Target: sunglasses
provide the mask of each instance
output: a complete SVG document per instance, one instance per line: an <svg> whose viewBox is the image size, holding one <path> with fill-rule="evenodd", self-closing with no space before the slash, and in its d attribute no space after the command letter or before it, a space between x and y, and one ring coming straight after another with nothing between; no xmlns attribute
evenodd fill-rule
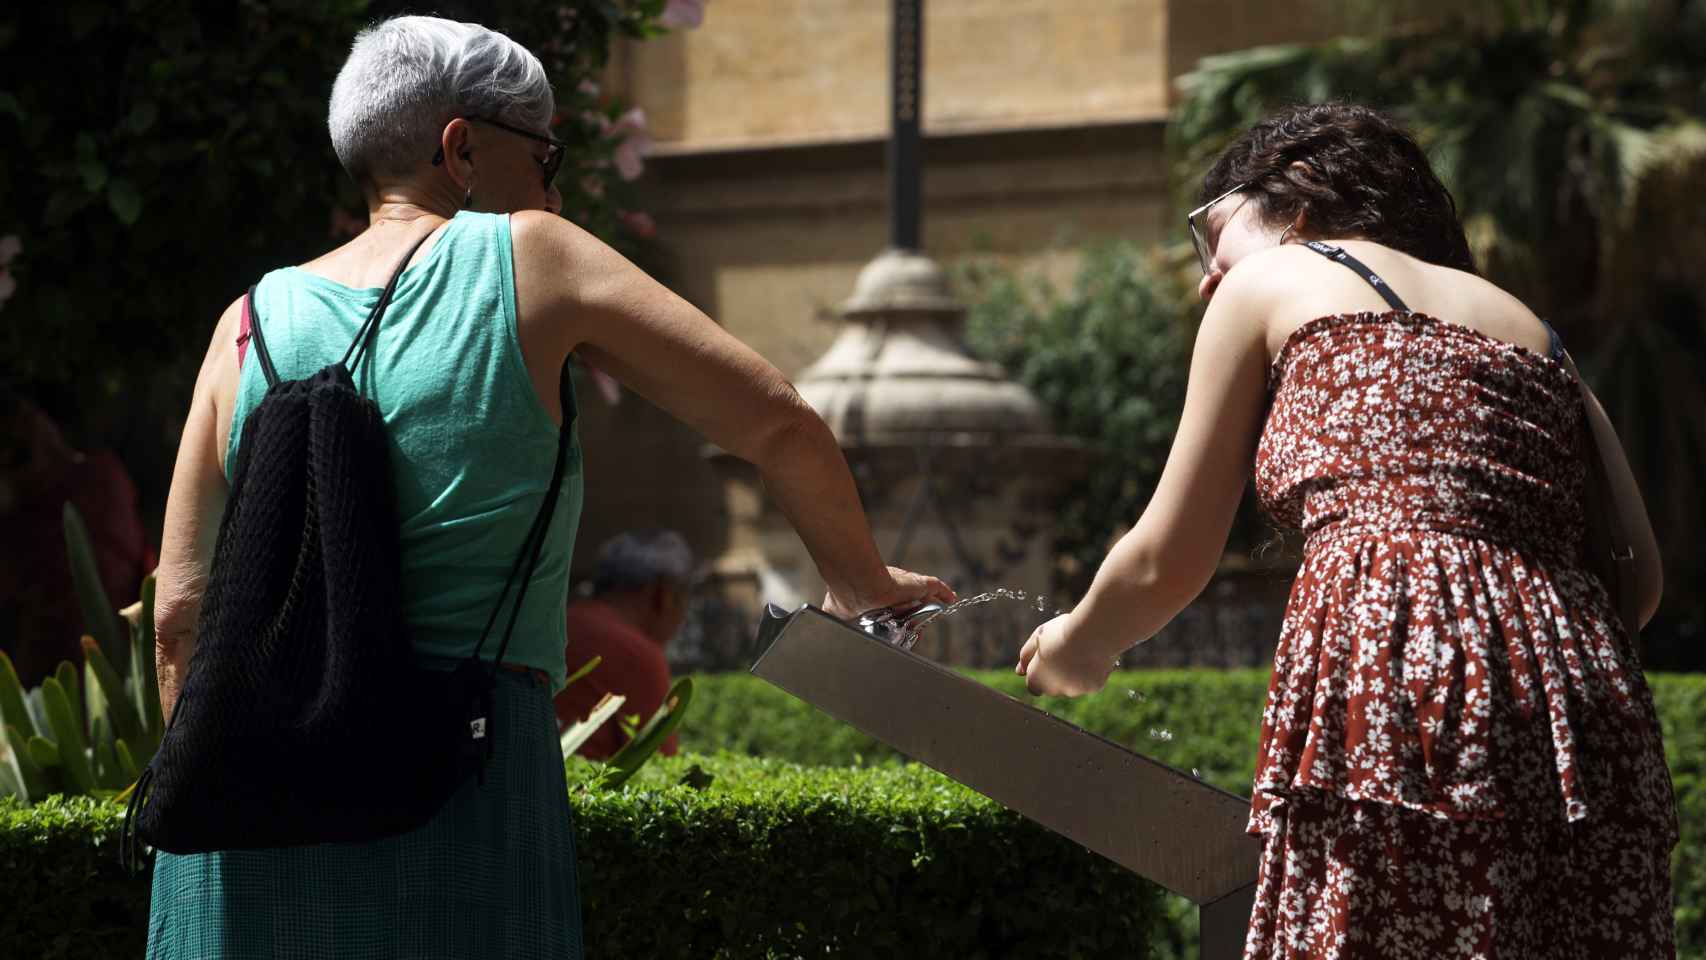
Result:
<svg viewBox="0 0 1706 960"><path fill-rule="evenodd" d="M533 140L547 144L549 149L544 159L538 161L542 171L544 187L548 193L567 154L568 143L549 136L536 133L492 118L481 116L469 116L462 118L472 122L479 122ZM437 166L444 162L444 151L441 145L432 158L432 165Z"/></svg>
<svg viewBox="0 0 1706 960"><path fill-rule="evenodd" d="M1247 182L1238 185L1187 213L1187 222L1191 239L1204 275L1209 274L1212 251L1207 238L1206 215L1211 208L1233 194L1247 188L1251 184Z"/></svg>

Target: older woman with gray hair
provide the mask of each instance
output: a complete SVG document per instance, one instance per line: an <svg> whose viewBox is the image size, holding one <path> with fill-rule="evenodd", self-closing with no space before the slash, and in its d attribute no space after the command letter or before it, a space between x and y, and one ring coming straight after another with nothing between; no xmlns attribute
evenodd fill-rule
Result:
<svg viewBox="0 0 1706 960"><path fill-rule="evenodd" d="M400 531L404 615L417 656L451 661L469 654L548 484L562 420L558 378L568 354L577 353L757 468L830 584L825 606L836 614L952 596L941 581L883 566L843 458L829 430L770 364L595 238L556 215L562 200L552 181L564 149L548 132L555 100L539 60L507 37L483 27L426 17L398 17L360 33L332 91L328 124L339 159L363 190L370 211L367 231L312 262L267 273L252 295L272 364L284 380L305 377L344 351L403 255L415 246L363 369L386 422ZM155 864L149 957L580 957L582 948L572 832L551 699L564 680L564 599L582 486L576 454L519 621L497 689L496 750L483 784L468 782L425 827L376 842L160 856ZM194 631L243 424L267 388L247 348L247 316L239 299L220 318L200 371L172 478L159 568L156 619L162 703L174 704L194 647Z"/></svg>

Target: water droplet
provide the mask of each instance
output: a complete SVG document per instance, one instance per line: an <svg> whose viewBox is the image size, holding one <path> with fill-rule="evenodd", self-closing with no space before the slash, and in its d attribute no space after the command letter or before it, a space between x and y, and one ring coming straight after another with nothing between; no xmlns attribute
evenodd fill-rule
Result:
<svg viewBox="0 0 1706 960"><path fill-rule="evenodd" d="M1174 736L1172 732L1164 728L1151 728L1149 732L1152 739L1162 742L1170 742Z"/></svg>

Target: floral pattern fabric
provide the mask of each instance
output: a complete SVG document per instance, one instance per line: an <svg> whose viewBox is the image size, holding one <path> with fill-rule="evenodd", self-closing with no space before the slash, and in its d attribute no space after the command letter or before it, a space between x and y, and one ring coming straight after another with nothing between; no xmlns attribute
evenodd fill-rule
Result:
<svg viewBox="0 0 1706 960"><path fill-rule="evenodd" d="M1304 554L1282 629L1263 721L1250 828L1265 844L1246 958L1674 956L1667 855L1677 839L1674 803L1652 700L1631 643L1601 582L1582 567L1585 414L1572 373L1551 358L1421 314L1393 311L1325 316L1294 331L1269 371L1270 409L1256 457L1257 494L1276 520L1305 533Z"/></svg>

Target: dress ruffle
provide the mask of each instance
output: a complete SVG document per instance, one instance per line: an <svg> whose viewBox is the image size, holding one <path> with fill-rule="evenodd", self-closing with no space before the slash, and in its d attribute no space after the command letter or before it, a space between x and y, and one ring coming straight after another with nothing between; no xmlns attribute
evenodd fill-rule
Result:
<svg viewBox="0 0 1706 960"><path fill-rule="evenodd" d="M1381 802L1451 819L1545 818L1577 821L1599 810L1642 811L1654 822L1674 822L1671 787L1657 735L1658 725L1644 677L1598 581L1574 567L1555 571L1510 547L1447 531L1357 529L1312 540L1289 605L1264 716L1252 825L1257 830L1267 805L1301 791L1318 791L1349 799Z"/></svg>

